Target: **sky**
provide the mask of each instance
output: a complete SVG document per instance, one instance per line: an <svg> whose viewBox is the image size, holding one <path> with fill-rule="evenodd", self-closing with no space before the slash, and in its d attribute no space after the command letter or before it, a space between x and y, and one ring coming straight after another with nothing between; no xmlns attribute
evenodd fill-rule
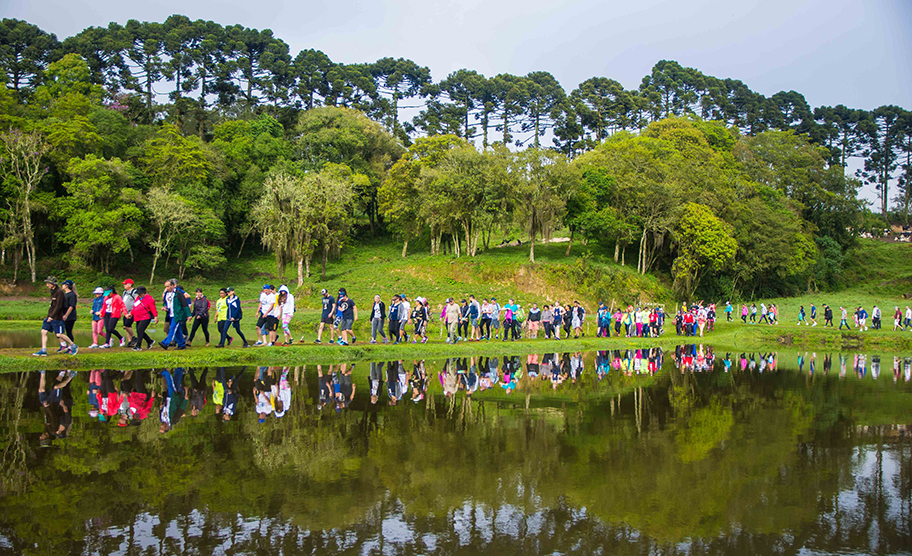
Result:
<svg viewBox="0 0 912 556"><path fill-rule="evenodd" d="M26 20L63 39L91 26L105 26L112 21L163 21L172 14L272 31L289 45L292 57L307 47L321 50L337 63L371 62L386 56L407 58L429 68L435 82L457 69L469 68L490 77L500 73L524 75L532 71L550 71L568 93L584 80L597 76L613 78L629 89L636 88L658 60L673 60L716 77L739 79L754 91L770 96L782 90L802 93L812 107L840 104L869 110L890 103L912 110L912 0L698 0L686 1L536 0L353 0L284 2L275 0L201 0L134 2L103 0L0 0L0 16ZM864 197L872 197L872 190L866 187Z"/></svg>

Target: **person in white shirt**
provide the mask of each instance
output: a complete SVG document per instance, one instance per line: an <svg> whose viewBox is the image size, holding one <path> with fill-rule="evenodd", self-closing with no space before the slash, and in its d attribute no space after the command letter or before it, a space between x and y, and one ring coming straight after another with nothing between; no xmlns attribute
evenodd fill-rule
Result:
<svg viewBox="0 0 912 556"><path fill-rule="evenodd" d="M401 301L398 314L400 322L399 333L399 342L407 342L409 337L406 329L411 317L411 306L407 299L404 295L400 295Z"/></svg>
<svg viewBox="0 0 912 556"><path fill-rule="evenodd" d="M257 327L259 339L254 345L261 346L269 342L269 331L267 328L267 320L274 308L276 297L272 285L265 284L259 298L260 305L258 311Z"/></svg>

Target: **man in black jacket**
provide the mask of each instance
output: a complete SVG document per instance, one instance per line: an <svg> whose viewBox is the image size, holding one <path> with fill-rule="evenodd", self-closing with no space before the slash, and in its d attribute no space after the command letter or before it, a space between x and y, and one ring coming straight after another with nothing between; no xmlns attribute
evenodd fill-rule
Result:
<svg viewBox="0 0 912 556"><path fill-rule="evenodd" d="M47 356L47 346L48 332L53 332L62 343L66 343L69 349L66 353L75 355L78 351L78 346L65 334L65 324L63 318L66 305L65 298L65 294L58 284L56 277L50 276L44 281L50 291L51 299L47 315L42 324L42 333L41 337L42 345L41 349L32 355L37 356Z"/></svg>

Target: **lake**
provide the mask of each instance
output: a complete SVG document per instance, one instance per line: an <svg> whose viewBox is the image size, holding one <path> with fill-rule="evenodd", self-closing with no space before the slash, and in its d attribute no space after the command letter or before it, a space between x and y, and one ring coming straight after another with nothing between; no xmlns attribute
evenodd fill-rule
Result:
<svg viewBox="0 0 912 556"><path fill-rule="evenodd" d="M661 349L280 367L185 368L1 374L0 379L0 427L3 460L0 481L0 554L634 554L638 555L851 554L911 554L912 546L912 358L881 354L795 352L743 353L690 345Z"/></svg>

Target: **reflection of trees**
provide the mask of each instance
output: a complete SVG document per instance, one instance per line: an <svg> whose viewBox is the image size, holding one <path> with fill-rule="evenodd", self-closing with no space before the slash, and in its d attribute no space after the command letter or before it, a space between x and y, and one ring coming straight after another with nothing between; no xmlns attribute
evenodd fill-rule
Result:
<svg viewBox="0 0 912 556"><path fill-rule="evenodd" d="M630 554L791 554L803 547L818 551L896 552L910 545L912 450L909 438L889 429L857 429L853 424L866 404L842 405L845 383L790 374L673 374L655 384L620 395L546 401L520 388L510 396L429 395L424 403L374 406L364 402L338 414L331 408L319 410L314 402L315 372L303 369L292 380L292 407L285 417L260 426L248 399L234 422L187 417L168 435L157 434L157 427L120 429L95 423L33 471L36 477L25 496L0 498L0 520L5 537L29 550L22 541L40 539L41 552L115 553L128 545L128 553L180 553L210 553L218 546L232 545L232 553L361 553L381 550L394 553L450 553L465 549L498 553L596 552ZM879 407L877 419L905 419L906 392L881 392L878 385L850 384L861 400L872 388L893 416ZM101 504L73 503L97 498L106 497ZM848 406L854 414L836 412Z"/></svg>
<svg viewBox="0 0 912 556"><path fill-rule="evenodd" d="M23 405L27 391L27 386L28 373L19 373L3 375L0 384L0 424L5 432L0 453L0 497L16 495L22 495L32 480L32 475L27 463L30 451L23 439L23 435L20 429Z"/></svg>

